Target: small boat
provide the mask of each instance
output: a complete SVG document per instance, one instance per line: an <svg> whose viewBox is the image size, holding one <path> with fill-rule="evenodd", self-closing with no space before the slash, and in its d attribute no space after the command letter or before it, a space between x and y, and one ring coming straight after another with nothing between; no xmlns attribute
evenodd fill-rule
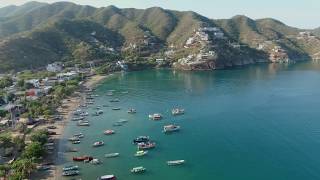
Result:
<svg viewBox="0 0 320 180"><path fill-rule="evenodd" d="M80 126L90 126L89 122L78 122L77 125Z"/></svg>
<svg viewBox="0 0 320 180"><path fill-rule="evenodd" d="M124 94L128 94L130 92L126 91L124 91L120 93Z"/></svg>
<svg viewBox="0 0 320 180"><path fill-rule="evenodd" d="M139 157L146 155L148 152L149 151L145 151L141 150L142 151L137 151L134 156Z"/></svg>
<svg viewBox="0 0 320 180"><path fill-rule="evenodd" d="M72 135L75 137L82 138L84 137L84 134L83 133L80 133Z"/></svg>
<svg viewBox="0 0 320 180"><path fill-rule="evenodd" d="M108 158L118 157L120 154L121 153L108 153L110 154L105 154L105 157Z"/></svg>
<svg viewBox="0 0 320 180"><path fill-rule="evenodd" d="M136 112L136 110L132 108L127 111L129 114L135 114Z"/></svg>
<svg viewBox="0 0 320 180"><path fill-rule="evenodd" d="M116 107L112 108L112 110L121 110L121 108L119 107Z"/></svg>
<svg viewBox="0 0 320 180"><path fill-rule="evenodd" d="M103 110L98 110L96 113L100 115L101 114L103 114Z"/></svg>
<svg viewBox="0 0 320 180"><path fill-rule="evenodd" d="M119 126L123 126L123 123L122 123L117 122L113 124L113 126L118 127Z"/></svg>
<svg viewBox="0 0 320 180"><path fill-rule="evenodd" d="M155 148L156 144L157 143L151 142L147 142L145 143L138 143L138 149L141 150L150 149Z"/></svg>
<svg viewBox="0 0 320 180"><path fill-rule="evenodd" d="M87 101L86 104L89 105L94 104L94 101Z"/></svg>
<svg viewBox="0 0 320 180"><path fill-rule="evenodd" d="M108 101L110 102L120 102L120 100L118 99L114 99L112 100Z"/></svg>
<svg viewBox="0 0 320 180"><path fill-rule="evenodd" d="M72 121L77 121L84 120L86 118L82 116L79 117L76 117L72 118Z"/></svg>
<svg viewBox="0 0 320 180"><path fill-rule="evenodd" d="M107 135L111 135L115 133L115 131L113 130L108 130L104 131L104 134Z"/></svg>
<svg viewBox="0 0 320 180"><path fill-rule="evenodd" d="M99 147L104 145L104 142L102 141L97 141L99 142L95 142L93 145L93 147Z"/></svg>
<svg viewBox="0 0 320 180"><path fill-rule="evenodd" d="M133 142L134 144L143 143L151 141L150 140L149 136L140 136L136 138L133 140Z"/></svg>
<svg viewBox="0 0 320 180"><path fill-rule="evenodd" d="M89 162L94 165L98 165L102 163L99 159L93 159Z"/></svg>
<svg viewBox="0 0 320 180"><path fill-rule="evenodd" d="M71 166L67 166L63 167L63 171L65 171L78 170L79 168L79 167L75 165L69 165Z"/></svg>
<svg viewBox="0 0 320 180"><path fill-rule="evenodd" d="M62 176L74 176L79 175L80 172L76 170L71 170L73 171L66 171L62 173Z"/></svg>
<svg viewBox="0 0 320 180"><path fill-rule="evenodd" d="M116 122L121 123L123 124L128 122L128 120L124 119L120 119L120 120Z"/></svg>
<svg viewBox="0 0 320 180"><path fill-rule="evenodd" d="M83 161L87 160L91 161L93 158L94 157L88 156L80 156L78 157L73 157L73 161Z"/></svg>
<svg viewBox="0 0 320 180"><path fill-rule="evenodd" d="M79 141L81 139L78 137L74 136L70 138L67 139L70 141Z"/></svg>
<svg viewBox="0 0 320 180"><path fill-rule="evenodd" d="M175 108L173 109L172 110L172 115L180 115L184 114L185 110L183 109Z"/></svg>
<svg viewBox="0 0 320 180"><path fill-rule="evenodd" d="M154 113L156 114L149 115L149 118L153 120L161 120L162 119L162 115L158 113Z"/></svg>
<svg viewBox="0 0 320 180"><path fill-rule="evenodd" d="M166 133L178 131L180 130L180 126L173 125L171 124L172 125L167 125L163 127L163 132Z"/></svg>
<svg viewBox="0 0 320 180"><path fill-rule="evenodd" d="M185 163L185 160L174 160L172 161L167 161L167 165L171 166L180 165Z"/></svg>
<svg viewBox="0 0 320 180"><path fill-rule="evenodd" d="M88 116L90 114L87 112L83 112L78 115L82 116Z"/></svg>
<svg viewBox="0 0 320 180"><path fill-rule="evenodd" d="M130 170L132 174L133 173L142 173L146 171L146 170L147 169L142 166L138 167L135 167Z"/></svg>
<svg viewBox="0 0 320 180"><path fill-rule="evenodd" d="M113 96L113 94L114 93L110 92L105 95L109 96Z"/></svg>
<svg viewBox="0 0 320 180"><path fill-rule="evenodd" d="M116 180L117 179L115 175L103 175L105 176L98 177L97 180Z"/></svg>
<svg viewBox="0 0 320 180"><path fill-rule="evenodd" d="M72 141L72 144L80 144L82 142L79 140L75 141Z"/></svg>
<svg viewBox="0 0 320 180"><path fill-rule="evenodd" d="M109 107L109 105L105 105L107 104L103 105L103 107Z"/></svg>
<svg viewBox="0 0 320 180"><path fill-rule="evenodd" d="M65 151L68 152L78 152L78 149L74 148L69 148Z"/></svg>
<svg viewBox="0 0 320 180"><path fill-rule="evenodd" d="M97 106L96 109L97 110L101 109L101 106Z"/></svg>

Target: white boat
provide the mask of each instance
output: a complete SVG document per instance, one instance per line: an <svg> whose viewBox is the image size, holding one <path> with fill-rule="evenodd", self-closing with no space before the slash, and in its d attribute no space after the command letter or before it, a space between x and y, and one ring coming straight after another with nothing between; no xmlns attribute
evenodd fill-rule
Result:
<svg viewBox="0 0 320 180"><path fill-rule="evenodd" d="M170 166L180 165L185 163L185 160L173 160L171 161L167 161L167 164Z"/></svg>
<svg viewBox="0 0 320 180"><path fill-rule="evenodd" d="M136 113L136 109L131 108L131 110L130 108L127 112L130 114L135 114Z"/></svg>
<svg viewBox="0 0 320 180"><path fill-rule="evenodd" d="M112 110L121 110L121 108L119 107L116 107L112 108Z"/></svg>
<svg viewBox="0 0 320 180"><path fill-rule="evenodd" d="M158 113L153 114L149 115L149 118L153 120L161 120L162 119L162 115Z"/></svg>
<svg viewBox="0 0 320 180"><path fill-rule="evenodd" d="M184 114L185 110L183 109L175 108L173 109L172 110L172 115L180 115Z"/></svg>
<svg viewBox="0 0 320 180"><path fill-rule="evenodd" d="M108 130L104 131L104 134L107 135L111 135L115 133L115 131L113 130Z"/></svg>
<svg viewBox="0 0 320 180"><path fill-rule="evenodd" d="M180 130L180 126L173 125L171 124L172 125L167 125L163 127L163 132L167 133L172 132L179 131Z"/></svg>
<svg viewBox="0 0 320 180"><path fill-rule="evenodd" d="M93 146L93 147L97 147L105 145L104 144L104 142L102 141L98 141L94 143Z"/></svg>
<svg viewBox="0 0 320 180"><path fill-rule="evenodd" d="M135 167L130 170L132 173L142 173L146 171L146 170L147 169L142 166L138 167Z"/></svg>
<svg viewBox="0 0 320 180"><path fill-rule="evenodd" d="M82 112L78 115L83 116L88 116L90 114L87 112Z"/></svg>
<svg viewBox="0 0 320 180"><path fill-rule="evenodd" d="M83 120L86 118L82 116L79 117L76 117L72 118L72 121L76 121Z"/></svg>
<svg viewBox="0 0 320 180"><path fill-rule="evenodd" d="M74 136L70 138L67 139L70 141L79 141L81 139L78 137Z"/></svg>
<svg viewBox="0 0 320 180"><path fill-rule="evenodd" d="M72 144L80 144L82 142L79 140L77 141L72 141Z"/></svg>
<svg viewBox="0 0 320 180"><path fill-rule="evenodd" d="M111 92L107 93L107 96L113 96L113 94L114 93Z"/></svg>
<svg viewBox="0 0 320 180"><path fill-rule="evenodd" d="M102 163L99 159L93 159L89 162L94 165L98 165Z"/></svg>
<svg viewBox="0 0 320 180"><path fill-rule="evenodd" d="M117 179L115 175L106 175L102 176L96 179L99 180L116 180Z"/></svg>
<svg viewBox="0 0 320 180"><path fill-rule="evenodd" d="M63 167L63 171L77 170L79 169L79 167L75 165L76 166L73 165L69 165L71 166L67 166Z"/></svg>
<svg viewBox="0 0 320 180"><path fill-rule="evenodd" d="M73 137L83 138L84 136L84 134L82 133L77 133L79 134L74 134Z"/></svg>
<svg viewBox="0 0 320 180"><path fill-rule="evenodd" d="M127 123L129 121L125 119L120 119L120 120L116 122L121 123Z"/></svg>
<svg viewBox="0 0 320 180"><path fill-rule="evenodd" d="M108 153L110 154L105 154L105 157L108 158L118 157L120 154L121 153Z"/></svg>
<svg viewBox="0 0 320 180"><path fill-rule="evenodd" d="M148 152L149 151L145 151L141 150L142 151L137 151L134 156L139 157L146 155Z"/></svg>

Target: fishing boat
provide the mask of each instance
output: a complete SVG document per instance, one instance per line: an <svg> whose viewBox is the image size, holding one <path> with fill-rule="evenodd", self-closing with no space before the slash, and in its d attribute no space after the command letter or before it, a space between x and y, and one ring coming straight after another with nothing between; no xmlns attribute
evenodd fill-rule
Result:
<svg viewBox="0 0 320 180"><path fill-rule="evenodd" d="M139 150L143 150L155 148L156 144L157 143L151 142L147 142L145 143L138 143L138 148Z"/></svg>
<svg viewBox="0 0 320 180"><path fill-rule="evenodd" d="M108 101L110 102L120 102L120 100L118 99L114 99L112 100Z"/></svg>
<svg viewBox="0 0 320 180"><path fill-rule="evenodd" d="M77 157L73 157L73 161L83 161L87 160L91 161L93 158L94 157L88 156L79 156Z"/></svg>
<svg viewBox="0 0 320 180"><path fill-rule="evenodd" d="M97 180L116 180L117 179L115 175L103 175L105 176L98 177Z"/></svg>
<svg viewBox="0 0 320 180"><path fill-rule="evenodd" d="M98 141L94 143L93 146L94 147L99 147L104 145L104 142L102 141Z"/></svg>
<svg viewBox="0 0 320 180"><path fill-rule="evenodd" d="M130 114L135 114L136 112L136 110L132 108L130 108L127 112Z"/></svg>
<svg viewBox="0 0 320 180"><path fill-rule="evenodd" d="M64 171L62 174L62 176L74 176L79 175L80 172L76 170L71 170L73 171Z"/></svg>
<svg viewBox="0 0 320 180"><path fill-rule="evenodd" d="M147 169L142 166L138 167L135 167L130 170L132 174L133 173L142 173L146 171L146 170Z"/></svg>
<svg viewBox="0 0 320 180"><path fill-rule="evenodd" d="M185 110L183 109L175 108L173 109L172 110L172 115L180 115L184 114Z"/></svg>
<svg viewBox="0 0 320 180"><path fill-rule="evenodd" d="M105 154L105 157L108 158L118 157L120 154L121 153L108 153L110 154Z"/></svg>
<svg viewBox="0 0 320 180"><path fill-rule="evenodd" d="M154 113L156 114L150 114L149 117L150 119L155 120L161 120L162 119L162 115L158 113Z"/></svg>
<svg viewBox="0 0 320 180"><path fill-rule="evenodd" d="M146 155L148 152L149 151L145 151L141 150L142 151L137 151L134 156L139 157Z"/></svg>
<svg viewBox="0 0 320 180"><path fill-rule="evenodd" d="M79 167L75 165L69 165L71 166L67 166L63 167L63 171L65 171L78 170L79 168Z"/></svg>
<svg viewBox="0 0 320 180"><path fill-rule="evenodd" d="M167 165L171 166L180 165L181 165L185 163L185 160L173 160L171 161L167 161Z"/></svg>
<svg viewBox="0 0 320 180"><path fill-rule="evenodd" d="M107 135L111 135L115 133L115 131L113 130L108 130L104 131L104 134Z"/></svg>
<svg viewBox="0 0 320 180"><path fill-rule="evenodd" d="M135 144L146 142L149 142L150 140L149 136L140 136L136 138L133 140L134 145Z"/></svg>
<svg viewBox="0 0 320 180"><path fill-rule="evenodd" d="M79 117L76 117L72 118L72 121L77 121L84 120L86 118L82 116Z"/></svg>
<svg viewBox="0 0 320 180"><path fill-rule="evenodd" d="M82 142L79 140L75 140L77 141L73 141L70 143L75 144L80 144Z"/></svg>
<svg viewBox="0 0 320 180"><path fill-rule="evenodd" d="M121 110L121 108L119 107L116 107L112 108L112 110Z"/></svg>
<svg viewBox="0 0 320 180"><path fill-rule="evenodd" d="M173 125L171 124L172 125L167 125L163 127L163 132L166 133L178 131L180 130L180 126Z"/></svg>

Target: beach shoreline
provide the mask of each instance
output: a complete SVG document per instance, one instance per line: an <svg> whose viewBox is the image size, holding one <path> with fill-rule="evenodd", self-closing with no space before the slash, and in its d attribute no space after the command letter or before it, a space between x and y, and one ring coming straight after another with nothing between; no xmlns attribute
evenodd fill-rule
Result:
<svg viewBox="0 0 320 180"><path fill-rule="evenodd" d="M61 141L63 137L64 131L68 123L72 117L72 112L78 108L85 98L84 89L91 89L108 77L110 75L95 75L88 78L80 87L79 91L74 93L70 96L63 100L62 105L59 107L57 109L58 114L62 116L62 120L54 122L53 124L47 124L39 126L38 129L42 129L50 125L56 126L55 133L56 131L57 135L51 137L54 139L54 153L50 154L45 158L47 162L52 162L51 169L47 171L43 172L37 172L33 174L31 179L50 180L58 180L61 174L61 170L59 170L58 166L62 161L62 157L64 153L64 148L60 146Z"/></svg>

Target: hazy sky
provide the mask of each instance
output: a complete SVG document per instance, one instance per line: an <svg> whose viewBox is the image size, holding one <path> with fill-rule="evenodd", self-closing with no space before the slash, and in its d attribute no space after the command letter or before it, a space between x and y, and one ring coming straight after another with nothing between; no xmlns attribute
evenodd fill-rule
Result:
<svg viewBox="0 0 320 180"><path fill-rule="evenodd" d="M314 28L320 26L320 0L68 0L80 4L90 5L99 7L103 6L114 5L124 8L128 7L141 8L145 8L155 6L159 6L167 9L182 10L192 10L208 17L217 19L220 18L229 18L235 15L245 15L255 19L258 18L271 17L279 20L289 25L301 28ZM6 6L12 4L22 4L28 1L26 0L0 0L0 7ZM58 0L40 0L38 1L52 3Z"/></svg>

